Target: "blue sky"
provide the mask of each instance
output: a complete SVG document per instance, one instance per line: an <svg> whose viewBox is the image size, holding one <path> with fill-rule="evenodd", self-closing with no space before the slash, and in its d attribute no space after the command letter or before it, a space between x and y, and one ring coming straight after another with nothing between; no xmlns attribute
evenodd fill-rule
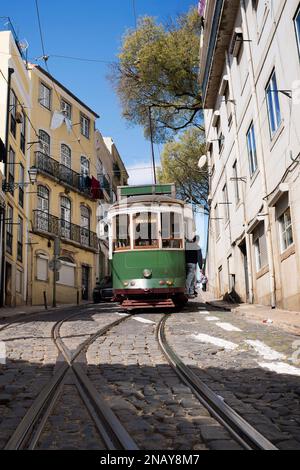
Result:
<svg viewBox="0 0 300 470"><path fill-rule="evenodd" d="M112 1L98 0L39 0L39 5L44 35L46 54L66 55L111 61L115 60L121 45L122 37L126 29L134 26L133 0L116 0ZM131 183L151 182L150 155L150 143L144 139L142 127L129 127L127 122L122 119L121 112L117 97L106 77L109 71L107 64L74 61L63 59L51 58L48 63L51 73L100 115L97 125L104 136L112 136L127 167L132 168L138 167L142 169L131 171ZM0 16L10 16L20 39L26 38L29 44L29 58L41 57L42 53L34 0L1 0ZM137 16L146 15L152 15L163 21L176 14L187 11L190 7L197 4L196 0L135 0ZM156 145L155 151L157 160L159 160L159 150ZM3 20L0 20L0 30L3 26Z"/></svg>

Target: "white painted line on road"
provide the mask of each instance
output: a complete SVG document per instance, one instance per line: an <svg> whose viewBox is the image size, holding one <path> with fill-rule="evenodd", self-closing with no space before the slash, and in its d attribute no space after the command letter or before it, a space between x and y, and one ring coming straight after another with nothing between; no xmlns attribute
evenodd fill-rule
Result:
<svg viewBox="0 0 300 470"><path fill-rule="evenodd" d="M139 322L149 324L155 324L155 322L147 319L145 319L142 317L135 317L134 315L133 319Z"/></svg>
<svg viewBox="0 0 300 470"><path fill-rule="evenodd" d="M272 362L268 363L258 363L261 368L267 369L278 374L285 374L289 375L300 376L300 369L290 365L283 362L270 363Z"/></svg>
<svg viewBox="0 0 300 470"><path fill-rule="evenodd" d="M257 353L267 360L281 360L286 358L287 357L283 354L278 352L272 349L264 343L258 340L246 340L245 342L249 345L253 347Z"/></svg>
<svg viewBox="0 0 300 470"><path fill-rule="evenodd" d="M129 316L129 314L117 312L114 312L115 315L122 316Z"/></svg>
<svg viewBox="0 0 300 470"><path fill-rule="evenodd" d="M198 313L201 315L210 315L210 312L208 311L199 311Z"/></svg>
<svg viewBox="0 0 300 470"><path fill-rule="evenodd" d="M232 342L224 340L220 338L211 336L204 334L200 334L194 335L194 334L190 336L197 341L199 341L205 343L211 344L222 347L225 349L229 350L233 350L237 348L239 346L238 345Z"/></svg>
<svg viewBox="0 0 300 470"><path fill-rule="evenodd" d="M225 322L217 322L216 325L223 329L223 330L231 332L241 332L242 330L229 323Z"/></svg>
<svg viewBox="0 0 300 470"><path fill-rule="evenodd" d="M211 316L207 316L205 319L205 320L210 322L213 321L217 321L220 319L217 317Z"/></svg>

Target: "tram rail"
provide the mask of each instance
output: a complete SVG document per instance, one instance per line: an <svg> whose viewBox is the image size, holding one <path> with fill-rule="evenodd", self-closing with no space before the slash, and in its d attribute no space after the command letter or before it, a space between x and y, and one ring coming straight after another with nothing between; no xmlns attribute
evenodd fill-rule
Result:
<svg viewBox="0 0 300 470"><path fill-rule="evenodd" d="M170 365L183 382L187 385L198 399L218 422L223 425L242 447L247 450L279 450L273 444L252 426L231 407L227 404L210 388L202 381L197 376L179 357L167 341L165 330L166 322L170 315L166 313L160 321L157 328L157 338L160 348Z"/></svg>
<svg viewBox="0 0 300 470"><path fill-rule="evenodd" d="M81 354L100 336L104 335L111 329L130 318L130 315L121 318L103 327L93 334L78 347L74 353L69 350L64 343L60 333L61 326L66 322L82 313L83 312L77 312L67 315L64 319L57 321L52 328L52 338L63 360L51 379L41 391L5 446L5 450L31 449L32 450L36 448L49 417L60 396L68 374L71 374L72 380L96 427L100 437L108 450L137 450L138 448L136 444L115 415L109 407L105 404L103 399L85 373L82 367L78 361Z"/></svg>

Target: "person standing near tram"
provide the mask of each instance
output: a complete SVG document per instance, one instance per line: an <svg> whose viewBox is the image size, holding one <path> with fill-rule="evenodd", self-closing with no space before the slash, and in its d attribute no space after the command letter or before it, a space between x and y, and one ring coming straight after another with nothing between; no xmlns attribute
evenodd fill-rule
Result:
<svg viewBox="0 0 300 470"><path fill-rule="evenodd" d="M186 270L187 274L186 279L186 291L189 298L195 298L195 290L196 276L197 264L202 271L203 260L202 253L201 249L199 245L199 236L195 236L192 240L187 240L185 250Z"/></svg>

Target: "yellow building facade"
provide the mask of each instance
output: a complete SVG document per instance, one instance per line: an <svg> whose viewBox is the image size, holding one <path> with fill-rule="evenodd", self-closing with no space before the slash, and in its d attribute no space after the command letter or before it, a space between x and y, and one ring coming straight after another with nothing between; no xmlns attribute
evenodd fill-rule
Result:
<svg viewBox="0 0 300 470"><path fill-rule="evenodd" d="M98 273L98 239L96 233L96 213L100 194L97 185L97 173L94 143L95 121L98 115L88 107L47 72L38 66L30 65L29 70L32 108L31 119L37 133L34 137L35 142L31 147L31 163L38 171L36 191L30 199L30 267L28 289L28 301L34 305L53 302L54 288L54 274L50 269L54 254L55 243L59 244L59 267L56 280L56 301L60 303L73 303L92 299L92 292Z"/></svg>
<svg viewBox="0 0 300 470"><path fill-rule="evenodd" d="M28 171L30 167L30 155L26 142L30 135L28 116L30 112L30 82L26 67L22 57L22 52L18 45L12 32L6 31L0 33L1 50L6 53L0 55L0 103L1 113L0 126L1 152L0 174L1 186L1 247L0 251L1 255L0 279L1 283L1 305L10 306L17 306L26 303L27 291L28 259L29 195L29 180Z"/></svg>

